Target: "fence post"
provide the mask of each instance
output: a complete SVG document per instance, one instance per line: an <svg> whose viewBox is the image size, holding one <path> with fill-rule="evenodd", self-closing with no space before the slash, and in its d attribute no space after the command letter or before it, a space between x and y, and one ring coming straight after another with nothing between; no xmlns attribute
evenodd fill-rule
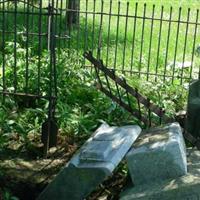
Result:
<svg viewBox="0 0 200 200"><path fill-rule="evenodd" d="M42 138L41 138L44 145L44 157L46 158L48 154L48 151L50 147L56 146L57 142L57 139L58 127L56 123L55 115L55 111L57 92L57 87L56 66L56 58L55 45L56 41L55 32L54 27L55 29L54 22L54 0L52 0L48 7L48 38L47 36L48 42L48 48L50 59L49 68L50 72L49 79L49 96L48 94L49 99L48 118L42 125Z"/></svg>

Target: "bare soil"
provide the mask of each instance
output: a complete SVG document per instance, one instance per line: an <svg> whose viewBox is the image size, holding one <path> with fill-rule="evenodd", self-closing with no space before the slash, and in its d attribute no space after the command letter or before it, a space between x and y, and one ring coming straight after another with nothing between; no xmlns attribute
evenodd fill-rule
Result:
<svg viewBox="0 0 200 200"><path fill-rule="evenodd" d="M42 191L54 178L62 168L70 159L76 151L87 138L60 138L58 142L58 146L55 148L51 148L47 159L42 159L42 154L41 147L33 144L29 145L29 147L16 149L8 148L0 151L0 193L5 188L10 191L13 195L17 197L21 200L35 200ZM85 199L90 200L110 200L119 199L119 194L124 187L130 180L126 176L126 171L124 168L124 163L122 162L118 168L114 173L112 177L103 182L91 195ZM0 199L1 200L1 194Z"/></svg>

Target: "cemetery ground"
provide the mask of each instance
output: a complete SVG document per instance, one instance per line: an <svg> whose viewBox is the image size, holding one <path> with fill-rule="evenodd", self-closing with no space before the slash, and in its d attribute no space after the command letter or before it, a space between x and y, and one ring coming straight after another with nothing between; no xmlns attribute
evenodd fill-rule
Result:
<svg viewBox="0 0 200 200"><path fill-rule="evenodd" d="M52 148L47 159L43 159L42 145L40 141L41 125L47 117L48 102L45 100L36 100L32 102L28 99L25 100L19 97L15 98L10 96L5 98L5 102L0 106L0 199L10 200L11 199L35 199L44 188L57 174L60 170L70 159L76 151L89 137L94 130L104 121L111 125L116 125L120 126L128 124L134 124L139 123L133 119L131 115L122 109L98 91L94 86L95 74L88 68L83 66L82 51L70 50L66 49L59 53L59 58L57 67L58 73L58 96L56 112L56 117L59 128L58 144L57 148ZM171 116L180 110L184 110L186 106L187 96L187 86L173 85L162 83L156 84L137 79L133 81L130 78L129 82L135 86L141 87L145 95L153 99L154 102L164 107ZM103 199L118 199L122 188L131 180L127 174L127 168L124 160L118 167L112 177L107 180L88 197L88 200ZM23 88L24 67L26 60L24 38L21 38L21 43L17 44L17 54L19 61L17 64L18 73L19 87ZM196 9L198 4L192 1L182 1L181 6L177 1L173 4L173 8L183 6L183 18L187 18L187 8ZM31 58L30 71L30 75L33 80L36 75L34 71L35 64L38 58L36 53L37 43L30 51ZM12 54L14 46L12 41L7 40L6 43L6 63L11 66L14 61ZM42 76L45 77L49 59L48 52L44 49L41 59L42 66L44 70ZM115 43L111 44L110 61L113 63ZM150 7L156 2L156 7L161 8L161 1L152 1L147 3ZM166 16L169 11L170 4L167 0L164 4L166 11ZM12 68L6 75L8 79L12 76ZM84 41L84 37L79 46L83 51ZM122 41L124 33L123 27L120 33ZM159 65L164 64L164 54L161 60ZM169 53L169 57L173 55L173 46ZM122 57L118 57L118 64L122 63ZM127 7L123 6L121 10L125 13ZM151 47L156 49L157 43L153 43ZM179 48L180 54L177 56L182 57L181 46ZM136 48L139 56L139 41ZM156 95L152 96L154 90L158 91ZM192 44L188 50L188 54L191 52ZM32 84L32 91L37 90ZM148 48L144 48L147 55L148 53ZM128 37L132 37L130 29ZM148 40L144 47L149 45ZM0 54L0 63L2 62L2 58ZM184 41L184 36L179 40ZM127 57L132 56L128 52ZM140 13L144 12L141 7ZM152 57L153 62L157 59ZM103 42L108 42L104 38ZM193 36L192 32L189 37ZM172 31L174 35L176 31ZM44 92L47 89L43 88ZM91 37L89 33L88 37ZM151 13L146 14L151 15Z"/></svg>
<svg viewBox="0 0 200 200"><path fill-rule="evenodd" d="M0 166L1 170L0 182L1 192L1 199L31 199L35 200L38 196L47 185L49 183L55 178L57 174L62 168L70 159L76 151L81 145L80 138L77 137L75 141L68 139L65 136L65 139L59 139L58 145L59 145L57 150L53 149L50 153L50 158L44 159L37 159L34 157L39 155L33 151L34 152L29 151L29 153L19 153L15 151L11 150L6 150L5 155L1 158L1 162ZM108 179L101 184L87 199L90 200L95 200L100 198L105 199L118 199L120 193L122 189L126 184L130 182L126 175L126 167L124 161L118 167L113 174L113 176ZM81 138L81 140L85 140L85 138Z"/></svg>
<svg viewBox="0 0 200 200"><path fill-rule="evenodd" d="M64 88L58 101L58 108L57 115L59 127L59 136L57 150L53 149L53 153L49 155L48 159L43 159L43 152L41 146L41 138L40 127L41 123L46 117L45 103L40 101L40 107L32 108L26 108L20 107L21 102L10 98L6 98L6 102L1 108L1 128L3 133L1 135L1 150L0 155L1 163L0 167L1 175L0 177L1 193L5 198L10 199L15 195L21 199L34 199L44 188L48 181L52 180L60 170L90 135L99 125L104 120L110 124L120 125L130 123L135 124L131 116L103 95L97 91L92 82L93 75L88 80L83 77L88 73L87 70L74 65L74 69L70 66L73 61L65 57L67 53L62 56L70 63L69 67L64 69L61 73L62 79L69 87ZM105 182L106 186L102 185L98 191L91 196L91 199L95 199L99 196L109 196L118 195L126 177L125 175L127 172L123 165L119 167L119 172L113 177Z"/></svg>

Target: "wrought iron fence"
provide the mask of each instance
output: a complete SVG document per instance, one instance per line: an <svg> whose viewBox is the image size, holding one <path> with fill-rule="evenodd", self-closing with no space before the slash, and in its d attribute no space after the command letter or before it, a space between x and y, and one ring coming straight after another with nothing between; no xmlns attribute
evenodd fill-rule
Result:
<svg viewBox="0 0 200 200"><path fill-rule="evenodd" d="M50 137L55 134L49 132L56 130L54 117L57 94L57 74L56 67L59 53L64 48L71 50L76 50L78 57L88 50L99 59L104 60L105 66L112 70L137 78L144 79L148 81L170 81L171 83L180 84L195 78L199 78L200 70L200 46L198 46L200 42L199 31L200 24L199 19L199 10L184 9L180 7L177 11L175 8L129 2L118 2L110 0L106 1L100 0L81 0L79 6L78 1L64 0L19 0L15 1L7 0L0 0L0 52L1 74L0 92L4 97L7 95L22 96L28 105L34 99L47 99L49 103L48 121L43 124L44 139L47 146L54 143ZM84 60L84 67L91 66L91 62ZM43 60L43 52L47 51L47 57ZM19 56L24 55L24 60ZM163 117L158 111L158 116ZM109 88L104 88L107 92ZM11 61L8 57L12 57ZM147 106L147 110L151 108Z"/></svg>
<svg viewBox="0 0 200 200"><path fill-rule="evenodd" d="M180 8L175 9L171 7L158 6L131 2L101 1L94 0L92 1L84 0L85 4L81 4L80 10L68 9L68 11L76 13L79 17L79 22L68 29L68 34L70 38L68 44L70 48L75 48L79 51L83 51L90 50L100 58L104 60L106 65L110 68L126 73L126 75L135 75L150 81L155 81L159 80L164 81L169 80L173 83L182 83L199 77L200 61L198 57L199 51L200 36L199 31L199 9L195 10Z"/></svg>
<svg viewBox="0 0 200 200"><path fill-rule="evenodd" d="M4 0L0 2L0 57L1 69L0 92L2 94L4 102L6 96L10 95L14 96L15 99L19 97L23 99L23 106L31 107L33 103L41 99L46 99L48 102L48 119L42 124L42 139L45 146L45 155L49 146L54 146L56 143L56 135L58 130L55 119L55 110L57 95L57 74L56 70L57 56L56 50L59 40L65 40L67 37L61 34L57 35L57 20L61 15L56 8L56 1L53 0L49 1L22 0L16 1Z"/></svg>

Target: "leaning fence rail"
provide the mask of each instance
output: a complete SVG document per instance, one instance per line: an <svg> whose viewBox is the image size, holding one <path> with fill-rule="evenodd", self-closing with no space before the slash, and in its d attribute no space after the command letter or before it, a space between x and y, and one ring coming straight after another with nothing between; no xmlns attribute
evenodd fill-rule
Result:
<svg viewBox="0 0 200 200"><path fill-rule="evenodd" d="M114 101L116 102L126 110L131 113L134 117L138 118L141 122L143 122L145 126L150 126L153 124L151 123L156 124L155 122L153 122L151 114L153 113L157 116L157 124L160 124L161 124L163 120L164 122L172 120L166 116L165 115L164 109L163 109L156 105L148 98L147 98L140 93L137 89L132 87L127 83L125 78L121 78L117 75L116 74L114 70L110 70L105 66L104 65L102 60L97 60L97 59L93 57L92 52L87 52L89 53L84 53L84 57L90 61L94 66L97 77L98 86L99 90L100 90L108 96ZM135 104L132 104L134 100ZM114 90L112 89L115 88Z"/></svg>
<svg viewBox="0 0 200 200"><path fill-rule="evenodd" d="M93 65L95 69L97 79L97 83L96 85L98 89L132 115L134 119L138 119L139 121L138 123L143 126L149 127L171 122L175 120L175 118L169 117L166 114L163 108L160 107L155 104L148 98L142 95L142 93L135 88L131 87L130 85L126 83L126 79L120 77L116 74L114 70L110 70L104 65L102 60L98 60L92 56L92 52L85 52L84 57L90 61ZM200 142L198 138L196 138L190 133L183 129L183 134L186 140L190 142L193 145L200 149Z"/></svg>

